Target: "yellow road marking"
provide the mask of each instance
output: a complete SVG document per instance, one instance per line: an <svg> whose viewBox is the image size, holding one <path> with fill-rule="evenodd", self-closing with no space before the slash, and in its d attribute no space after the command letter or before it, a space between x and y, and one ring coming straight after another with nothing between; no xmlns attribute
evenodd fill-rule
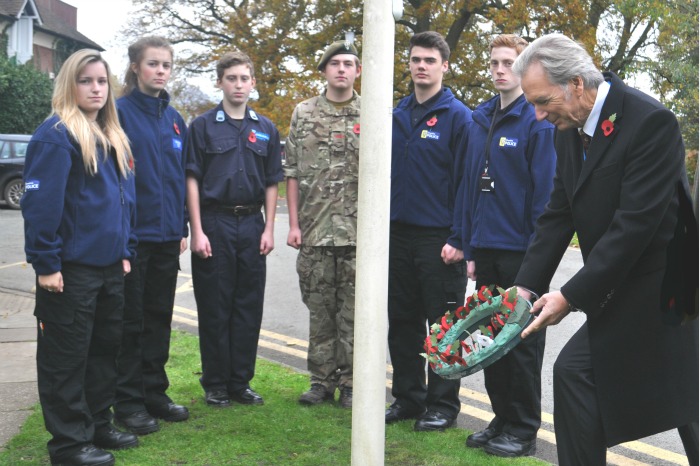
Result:
<svg viewBox="0 0 700 466"><path fill-rule="evenodd" d="M620 445L628 449L635 451L679 465L689 465L688 460L686 456L644 443L640 441L633 441L620 444Z"/></svg>
<svg viewBox="0 0 700 466"><path fill-rule="evenodd" d="M191 292L193 291L193 283L192 279L186 280L183 284L176 288L176 294L180 293Z"/></svg>
<svg viewBox="0 0 700 466"><path fill-rule="evenodd" d="M10 264L7 264L0 266L0 269L3 269L12 267L21 266L26 267L28 264L24 261L20 262L18 262Z"/></svg>
<svg viewBox="0 0 700 466"><path fill-rule="evenodd" d="M198 323L197 321L182 317L177 315L178 314L173 314L173 321L179 322L182 323L196 327L198 327Z"/></svg>
<svg viewBox="0 0 700 466"><path fill-rule="evenodd" d="M181 313L192 316L197 317L197 312L177 305L175 305L174 308L175 311ZM196 323L190 325L198 326L198 321L191 321ZM173 317L175 321L175 314L174 314Z"/></svg>

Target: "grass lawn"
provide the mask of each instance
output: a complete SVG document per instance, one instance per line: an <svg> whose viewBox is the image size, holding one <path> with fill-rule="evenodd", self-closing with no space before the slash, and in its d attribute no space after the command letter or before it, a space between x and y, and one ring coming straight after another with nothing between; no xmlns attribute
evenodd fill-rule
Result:
<svg viewBox="0 0 700 466"><path fill-rule="evenodd" d="M570 246L578 249L579 247L580 249L579 241L576 233L575 233L572 239Z"/></svg>
<svg viewBox="0 0 700 466"><path fill-rule="evenodd" d="M183 332L173 332L169 373L171 381L170 395L178 402L187 404L192 415L186 423L161 423L161 431L141 438L139 448L115 452L118 465L349 465L351 456L351 411L329 404L317 407L305 407L297 404L297 398L308 386L308 377L291 369L265 360L259 360L253 386L265 399L264 406L244 406L236 404L229 408L217 409L206 406L198 380L200 367L197 337ZM387 426L386 433L385 461L387 465L416 466L420 465L519 466L545 464L538 460L530 458L511 460L496 458L477 450L467 449L464 444L467 432L461 429L451 429L444 433L414 433L412 421ZM45 445L49 437L44 428L40 409L37 405L18 435L9 442L4 452L0 453L0 465L47 465L49 460Z"/></svg>

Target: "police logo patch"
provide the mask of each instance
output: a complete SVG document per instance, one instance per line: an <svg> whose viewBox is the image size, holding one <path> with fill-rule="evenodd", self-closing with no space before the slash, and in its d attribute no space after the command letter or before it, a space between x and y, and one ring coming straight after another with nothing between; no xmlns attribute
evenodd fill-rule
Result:
<svg viewBox="0 0 700 466"><path fill-rule="evenodd" d="M182 142L180 139L174 138L172 139L173 149L179 150L182 150Z"/></svg>
<svg viewBox="0 0 700 466"><path fill-rule="evenodd" d="M261 132L254 130L251 131L256 135L256 139L259 139L265 141L269 141L270 137L270 135L266 133Z"/></svg>
<svg viewBox="0 0 700 466"><path fill-rule="evenodd" d="M440 133L438 132L431 131L426 129L421 132L421 138L426 139L440 140Z"/></svg>
<svg viewBox="0 0 700 466"><path fill-rule="evenodd" d="M499 146L502 147L511 147L516 148L517 146L518 140L516 139L512 139L505 137L501 137L499 141Z"/></svg>
<svg viewBox="0 0 700 466"><path fill-rule="evenodd" d="M25 191L34 191L39 190L40 186L40 181L38 180L29 180L25 182Z"/></svg>

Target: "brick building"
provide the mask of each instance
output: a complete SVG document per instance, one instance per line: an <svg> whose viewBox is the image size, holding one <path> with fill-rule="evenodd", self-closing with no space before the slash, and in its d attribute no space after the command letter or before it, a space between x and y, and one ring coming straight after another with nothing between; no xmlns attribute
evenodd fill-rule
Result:
<svg viewBox="0 0 700 466"><path fill-rule="evenodd" d="M82 34L77 29L77 8L59 0L0 0L0 54L5 54L9 57L16 57L18 62L25 63L31 60L37 69L48 73L52 77L57 73L64 60L74 51L84 48L92 48L103 52L103 48Z"/></svg>

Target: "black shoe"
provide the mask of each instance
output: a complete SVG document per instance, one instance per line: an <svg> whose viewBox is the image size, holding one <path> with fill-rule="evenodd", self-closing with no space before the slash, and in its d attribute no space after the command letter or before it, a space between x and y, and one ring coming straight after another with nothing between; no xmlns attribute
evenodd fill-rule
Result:
<svg viewBox="0 0 700 466"><path fill-rule="evenodd" d="M413 409L405 408L399 404L395 402L385 410L385 423L389 424L400 421L410 419L415 419L422 415L426 411L423 409Z"/></svg>
<svg viewBox="0 0 700 466"><path fill-rule="evenodd" d="M300 404L307 405L318 405L324 402L334 400L334 393L329 391L321 384L317 383L313 383L308 391L303 393L298 400Z"/></svg>
<svg viewBox="0 0 700 466"><path fill-rule="evenodd" d="M338 401L341 407L347 409L351 409L352 407L353 390L352 387L340 387L340 393Z"/></svg>
<svg viewBox="0 0 700 466"><path fill-rule="evenodd" d="M489 427L481 431L476 432L468 436L466 440L466 445L471 448L480 448L484 446L488 441L500 435L501 433L492 428Z"/></svg>
<svg viewBox="0 0 700 466"><path fill-rule="evenodd" d="M110 453L98 448L91 444L89 444L84 446L77 452L62 459L51 459L51 465L56 466L111 466L115 464L114 456Z"/></svg>
<svg viewBox="0 0 700 466"><path fill-rule="evenodd" d="M117 450L130 448L138 446L138 440L137 436L131 433L118 431L113 425L109 424L108 425L95 429L93 444L97 447L108 450Z"/></svg>
<svg viewBox="0 0 700 466"><path fill-rule="evenodd" d="M504 432L487 442L483 447L484 451L492 455L503 457L515 457L528 456L534 454L536 451L536 438L528 440L521 439L506 432Z"/></svg>
<svg viewBox="0 0 700 466"><path fill-rule="evenodd" d="M455 418L449 416L439 412L430 410L418 418L414 426L414 431L443 431L448 428L453 426L455 422Z"/></svg>
<svg viewBox="0 0 700 466"><path fill-rule="evenodd" d="M231 402L228 393L224 390L212 390L205 392L205 400L208 405L215 407L226 407L230 406Z"/></svg>
<svg viewBox="0 0 700 466"><path fill-rule="evenodd" d="M231 392L230 397L232 400L242 404L255 405L260 405L264 404L264 400L260 395L250 388L245 389L235 392Z"/></svg>
<svg viewBox="0 0 700 466"><path fill-rule="evenodd" d="M130 432L139 435L144 435L159 431L159 422L146 411L138 411L126 416L115 415L115 423Z"/></svg>
<svg viewBox="0 0 700 466"><path fill-rule="evenodd" d="M179 422L187 420L189 417L189 410L184 406L169 402L169 403L158 405L148 405L147 408L149 414L154 417L169 422Z"/></svg>

